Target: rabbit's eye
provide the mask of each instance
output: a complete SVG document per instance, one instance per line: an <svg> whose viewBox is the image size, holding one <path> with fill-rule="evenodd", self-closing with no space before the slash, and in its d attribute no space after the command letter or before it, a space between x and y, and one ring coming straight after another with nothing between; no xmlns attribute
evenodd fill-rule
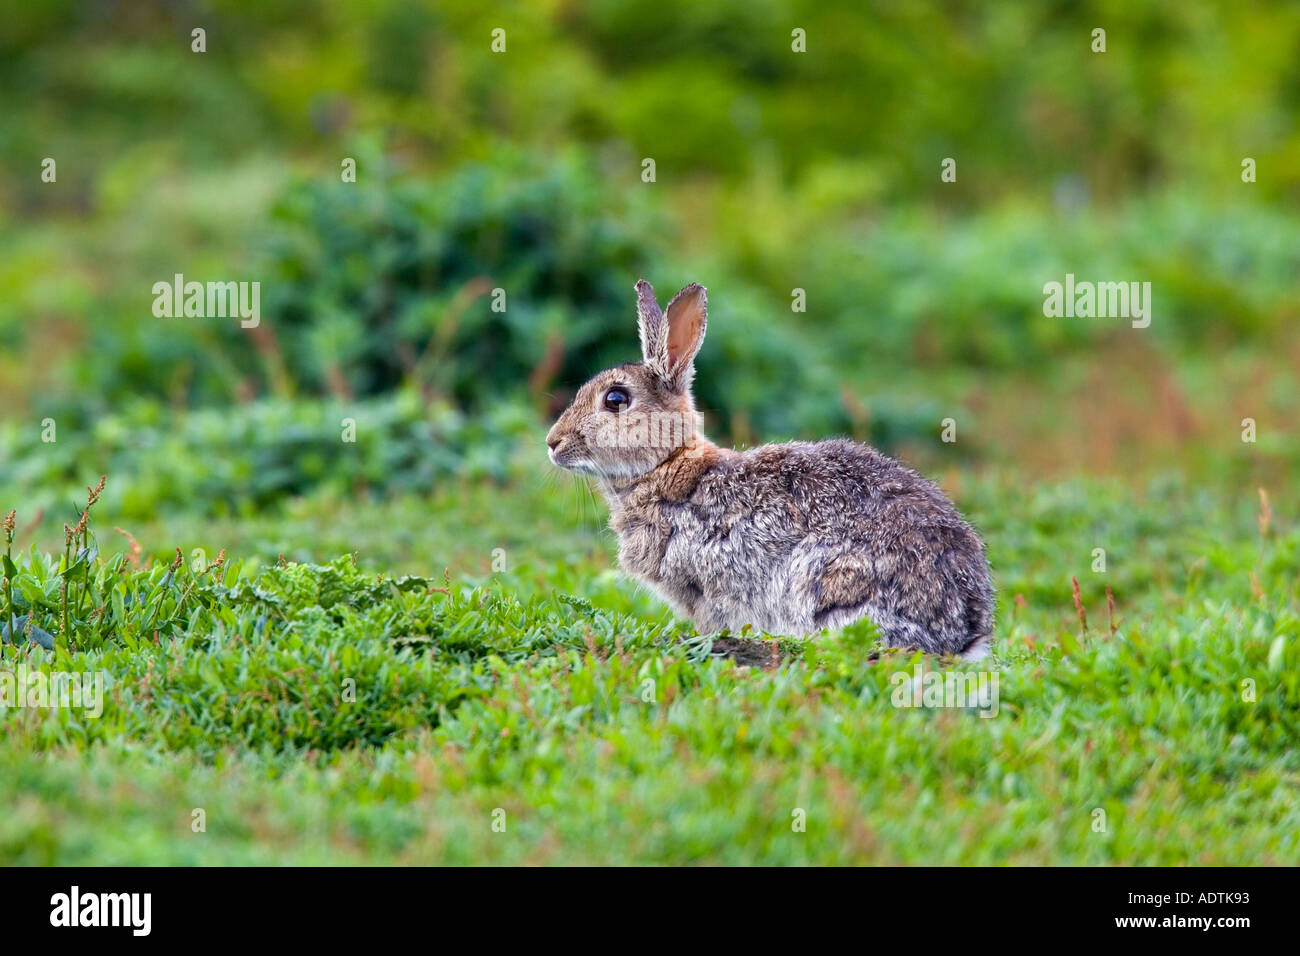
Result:
<svg viewBox="0 0 1300 956"><path fill-rule="evenodd" d="M614 387L607 391L604 398L604 405L607 410L614 412L618 412L627 407L630 403L630 397L627 391L620 387Z"/></svg>

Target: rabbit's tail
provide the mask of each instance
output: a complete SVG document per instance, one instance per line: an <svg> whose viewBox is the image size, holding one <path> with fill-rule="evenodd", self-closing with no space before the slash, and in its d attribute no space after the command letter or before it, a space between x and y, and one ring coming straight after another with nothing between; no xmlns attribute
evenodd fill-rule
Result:
<svg viewBox="0 0 1300 956"><path fill-rule="evenodd" d="M978 661L990 656L993 636L986 634L971 641L960 653L960 658L965 661Z"/></svg>

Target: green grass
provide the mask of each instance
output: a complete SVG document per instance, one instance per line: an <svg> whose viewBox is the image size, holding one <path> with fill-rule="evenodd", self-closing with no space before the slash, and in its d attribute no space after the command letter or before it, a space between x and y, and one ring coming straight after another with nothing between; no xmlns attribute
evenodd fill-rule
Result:
<svg viewBox="0 0 1300 956"><path fill-rule="evenodd" d="M103 715L93 720L77 709L0 709L0 860L9 863L627 863L1293 863L1300 859L1300 755L1300 533L1292 503L1276 503L1261 535L1258 499L1164 478L1135 491L1116 481L1079 480L1024 488L1010 477L966 478L958 501L987 536L1002 601L995 660L958 666L893 652L871 661L871 627L781 645L778 669L735 666L615 572L603 511L566 479L547 482L521 471L506 483L450 482L431 494L358 505L323 489L270 517L213 524L183 517L136 529L148 556L168 553L155 537L185 548L188 561L170 574L165 558L133 570L122 555L93 559L85 605L107 609L58 633L61 559L16 551L15 603L57 635L58 652L5 647L4 666L107 673ZM984 719L972 708L896 708L893 675L921 666L998 672L998 715ZM218 571L189 565L191 548L246 555ZM1078 577L1090 627L1080 625L1069 579ZM1107 548L1107 573L1091 572L1093 547ZM276 561L289 541L308 564ZM1113 633L1106 612L1107 586L1117 602ZM206 813L206 831L191 829L195 808ZM807 814L804 833L791 829L796 810Z"/></svg>

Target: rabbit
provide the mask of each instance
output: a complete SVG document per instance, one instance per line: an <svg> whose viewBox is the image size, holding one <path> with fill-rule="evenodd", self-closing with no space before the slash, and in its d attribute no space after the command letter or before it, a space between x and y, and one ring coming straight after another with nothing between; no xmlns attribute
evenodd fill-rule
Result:
<svg viewBox="0 0 1300 956"><path fill-rule="evenodd" d="M649 282L636 282L641 360L603 371L583 385L547 434L548 457L553 465L595 478L610 509L610 527L619 535L619 567L654 591L705 635L749 626L772 635L805 636L867 618L876 624L886 645L978 660L990 653L994 620L994 590L982 540L933 483L869 446L844 439L762 445L742 452L718 446L704 436L691 393L695 357L704 341L707 319L707 292L698 282L684 287L661 312Z"/></svg>

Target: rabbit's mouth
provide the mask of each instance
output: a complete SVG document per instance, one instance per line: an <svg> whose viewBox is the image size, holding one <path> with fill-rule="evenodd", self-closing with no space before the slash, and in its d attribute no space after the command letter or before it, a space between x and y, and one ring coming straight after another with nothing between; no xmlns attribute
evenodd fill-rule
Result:
<svg viewBox="0 0 1300 956"><path fill-rule="evenodd" d="M602 477L602 472L590 461L583 459L574 459L570 460L564 452L557 453L556 448L548 448L548 457L552 464L569 471L596 477Z"/></svg>

